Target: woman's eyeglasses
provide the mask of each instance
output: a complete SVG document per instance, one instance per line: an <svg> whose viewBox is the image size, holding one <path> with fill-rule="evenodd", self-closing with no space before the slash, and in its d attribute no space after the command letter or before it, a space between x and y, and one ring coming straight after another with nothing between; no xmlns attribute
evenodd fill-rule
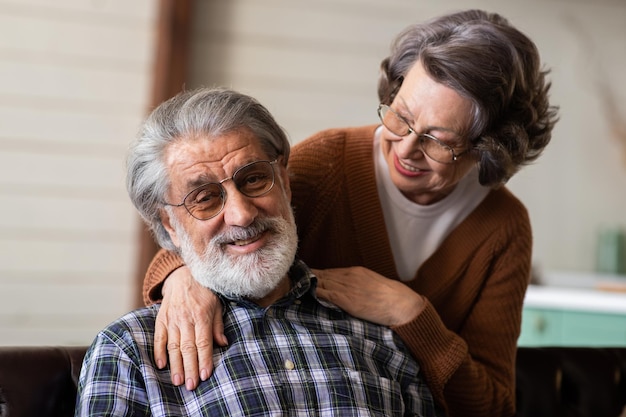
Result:
<svg viewBox="0 0 626 417"><path fill-rule="evenodd" d="M456 154L452 147L451 147L435 137L426 133L417 133L403 117L398 114L386 104L380 104L378 108L378 115L383 125L393 134L400 137L406 136L412 133L416 134L420 148L425 155L437 162L447 164L453 163L460 156L468 151Z"/></svg>

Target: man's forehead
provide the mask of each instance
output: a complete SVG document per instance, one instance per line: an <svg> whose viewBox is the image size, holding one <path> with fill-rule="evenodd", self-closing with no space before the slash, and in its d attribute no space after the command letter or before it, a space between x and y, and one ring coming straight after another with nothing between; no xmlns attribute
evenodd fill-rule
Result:
<svg viewBox="0 0 626 417"><path fill-rule="evenodd" d="M178 138L168 145L165 151L166 160L174 161L181 156L190 155L199 156L217 161L224 159L228 155L244 148L257 148L261 149L260 141L257 137L247 130L232 131L218 136L214 136L206 134L192 134Z"/></svg>
<svg viewBox="0 0 626 417"><path fill-rule="evenodd" d="M218 180L245 163L267 158L257 138L250 132L233 132L213 138L207 135L181 138L168 145L164 154L165 164L173 181L195 182L209 176L216 176Z"/></svg>

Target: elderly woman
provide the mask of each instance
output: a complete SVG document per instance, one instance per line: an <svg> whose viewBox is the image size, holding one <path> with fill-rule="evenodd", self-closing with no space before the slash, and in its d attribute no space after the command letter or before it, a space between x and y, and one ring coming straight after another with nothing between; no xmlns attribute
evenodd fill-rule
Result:
<svg viewBox="0 0 626 417"><path fill-rule="evenodd" d="M289 164L294 206L300 239L299 256L318 272L318 294L355 316L392 328L404 341L420 364L443 413L450 416L507 416L515 413L515 352L520 329L522 306L531 268L532 234L526 207L503 185L523 166L536 159L549 142L558 110L548 102L549 85L535 44L501 16L471 9L408 27L394 40L390 56L383 60L378 89L380 125L322 131L294 147ZM145 278L146 299L153 301L163 298L154 357L162 367L169 356L174 382L191 388L210 375L212 343L227 343L221 332L220 307L210 292L197 288L176 253L159 252ZM215 317L198 317L212 303Z"/></svg>

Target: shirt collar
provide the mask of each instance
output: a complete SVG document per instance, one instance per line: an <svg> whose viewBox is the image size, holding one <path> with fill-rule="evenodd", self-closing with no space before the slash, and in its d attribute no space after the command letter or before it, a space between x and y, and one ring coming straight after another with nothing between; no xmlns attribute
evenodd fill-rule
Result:
<svg viewBox="0 0 626 417"><path fill-rule="evenodd" d="M293 303L293 301L302 297L309 292L317 299L316 294L317 278L303 261L299 259L295 259L288 272L288 275L291 281L291 289L286 295L275 303L275 305L284 305ZM235 296L228 296L220 294L219 295L223 302L235 302L243 304L255 304L241 297Z"/></svg>

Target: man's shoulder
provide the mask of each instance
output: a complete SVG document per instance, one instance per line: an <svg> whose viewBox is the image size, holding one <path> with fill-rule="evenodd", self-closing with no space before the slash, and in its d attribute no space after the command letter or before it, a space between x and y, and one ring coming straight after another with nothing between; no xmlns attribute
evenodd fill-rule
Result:
<svg viewBox="0 0 626 417"><path fill-rule="evenodd" d="M112 322L108 325L99 333L99 337L104 338L118 345L127 344L152 345L154 337L154 333L156 321L156 317L160 307L160 303L150 306L136 309L129 312Z"/></svg>
<svg viewBox="0 0 626 417"><path fill-rule="evenodd" d="M138 327L144 327L147 325L154 324L161 304L155 304L150 306L138 308L127 313L112 322L109 326L114 327L118 326L122 327L126 326L131 328Z"/></svg>

